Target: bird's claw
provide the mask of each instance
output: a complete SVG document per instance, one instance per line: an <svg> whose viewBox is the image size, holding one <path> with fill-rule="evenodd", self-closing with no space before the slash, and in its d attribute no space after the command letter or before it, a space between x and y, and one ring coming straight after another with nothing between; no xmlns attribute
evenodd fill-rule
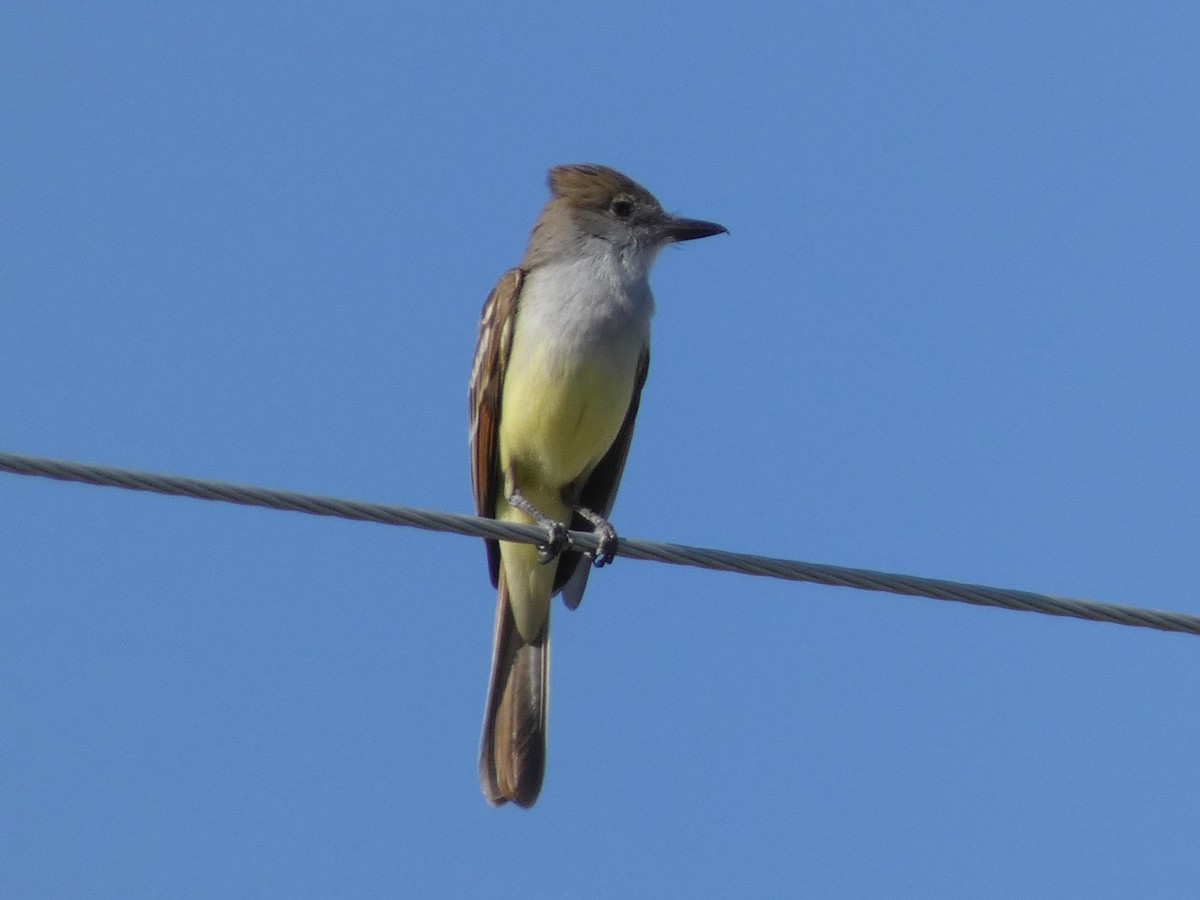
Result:
<svg viewBox="0 0 1200 900"><path fill-rule="evenodd" d="M615 559L619 546L619 540L614 528L609 523L605 522L602 526L598 527L595 532L598 543L596 550L591 554L593 564L596 568L600 568L610 563Z"/></svg>
<svg viewBox="0 0 1200 900"><path fill-rule="evenodd" d="M539 563L546 564L557 558L569 543L568 529L562 522L554 522L547 526L548 539L546 543L537 545Z"/></svg>

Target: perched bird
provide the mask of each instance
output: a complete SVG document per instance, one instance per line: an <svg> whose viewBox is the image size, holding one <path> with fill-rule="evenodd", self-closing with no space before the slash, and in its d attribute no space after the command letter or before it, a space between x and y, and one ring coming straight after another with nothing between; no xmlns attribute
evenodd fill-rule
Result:
<svg viewBox="0 0 1200 900"><path fill-rule="evenodd" d="M549 170L548 182L552 196L535 223L522 263L504 274L484 304L470 386L472 481L478 515L545 527L548 541L541 545L486 541L491 578L498 592L492 666L481 744L480 777L484 795L494 806L510 801L527 808L539 797L545 768L551 597L561 591L568 608L578 607L589 575L588 558L568 544L567 529L594 530L600 545L592 560L599 567L612 560L618 539L608 519L625 464L649 361L650 322L655 307L647 277L659 251L668 244L725 233L723 225L669 215L646 189L617 171L598 165L564 165Z"/></svg>

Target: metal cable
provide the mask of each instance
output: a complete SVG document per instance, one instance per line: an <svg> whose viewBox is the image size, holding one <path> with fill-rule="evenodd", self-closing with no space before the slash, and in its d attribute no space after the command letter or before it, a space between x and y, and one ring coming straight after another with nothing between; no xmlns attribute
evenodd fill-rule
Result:
<svg viewBox="0 0 1200 900"><path fill-rule="evenodd" d="M765 557L718 550L621 538L619 556L745 574L945 600L1200 635L1200 616L906 575ZM546 536L540 528L470 516L176 476L4 453L0 453L0 471L55 479L261 507L527 543L540 543ZM597 540L590 532L570 532L572 544L584 550L595 550Z"/></svg>

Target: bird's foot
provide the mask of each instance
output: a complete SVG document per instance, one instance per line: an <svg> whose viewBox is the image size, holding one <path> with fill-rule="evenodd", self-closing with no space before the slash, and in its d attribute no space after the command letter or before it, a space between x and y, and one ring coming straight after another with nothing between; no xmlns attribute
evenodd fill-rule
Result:
<svg viewBox="0 0 1200 900"><path fill-rule="evenodd" d="M543 513L519 491L514 490L507 500L513 508L520 510L528 515L541 527L546 529L548 537L547 542L536 545L539 563L548 564L558 557L570 543L569 533L566 525Z"/></svg>
<svg viewBox="0 0 1200 900"><path fill-rule="evenodd" d="M592 559L594 565L599 568L611 563L615 558L619 548L619 540L614 528L605 517L584 507L577 507L576 511L593 526L593 532L597 539L598 545L596 550L588 554Z"/></svg>
<svg viewBox="0 0 1200 900"><path fill-rule="evenodd" d="M570 542L567 526L560 522L549 519L548 523L541 523L548 531L548 542L537 545L539 563L547 564L557 558Z"/></svg>

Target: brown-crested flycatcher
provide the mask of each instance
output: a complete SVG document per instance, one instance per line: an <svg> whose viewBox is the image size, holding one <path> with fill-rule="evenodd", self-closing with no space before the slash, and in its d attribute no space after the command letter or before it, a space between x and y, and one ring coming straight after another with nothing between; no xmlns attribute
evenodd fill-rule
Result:
<svg viewBox="0 0 1200 900"><path fill-rule="evenodd" d="M549 537L543 546L487 540L490 575L498 591L492 669L481 742L480 775L484 796L495 806L511 800L526 808L536 802L544 776L548 697L550 600L559 591L572 610L581 602L589 571L585 555L569 548L566 531L593 529L599 541L596 566L612 561L618 537L608 521L627 456L649 360L650 321L655 307L647 277L659 250L667 244L725 233L723 225L668 215L646 189L613 169L592 165L571 165L553 168L547 177L552 196L534 226L522 263L504 274L484 304L470 386L472 477L477 512L482 516L545 527Z"/></svg>

